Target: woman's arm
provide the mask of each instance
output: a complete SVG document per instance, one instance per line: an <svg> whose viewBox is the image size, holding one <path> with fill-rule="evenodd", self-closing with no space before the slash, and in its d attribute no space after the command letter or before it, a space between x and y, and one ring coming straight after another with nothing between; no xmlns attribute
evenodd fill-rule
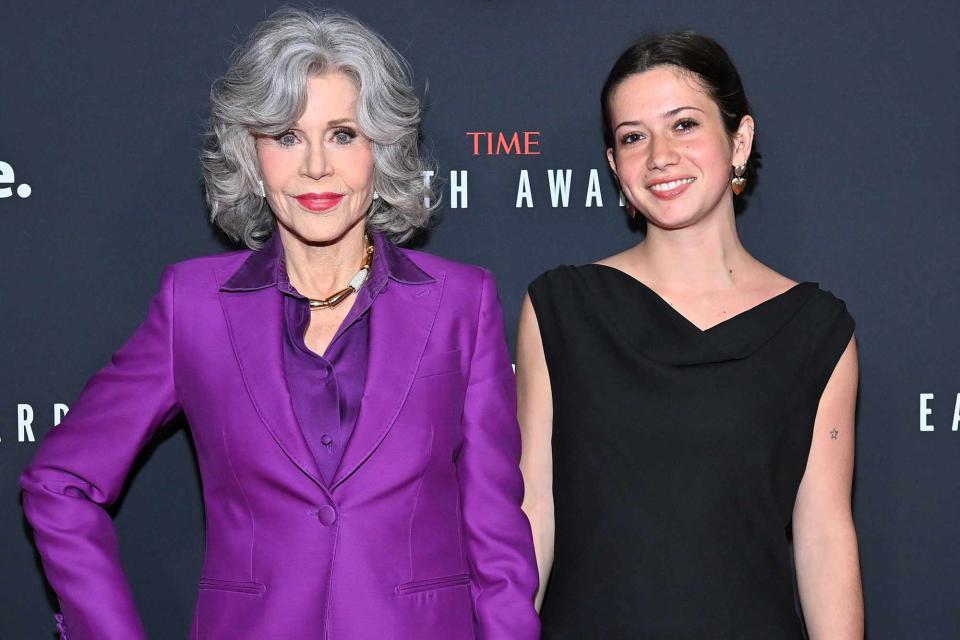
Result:
<svg viewBox="0 0 960 640"><path fill-rule="evenodd" d="M807 465L799 490L793 514L793 543L801 604L811 640L837 640L860 639L864 638L864 614L857 539L851 509L851 494L854 460L854 432L858 371L856 342L852 338L837 364L822 394L817 413Z"/></svg>
<svg viewBox="0 0 960 640"><path fill-rule="evenodd" d="M531 523L539 573L540 585L536 599L536 609L540 609L552 565L554 549L554 521L552 451L552 399L550 381L537 320L529 296L525 296L521 310L518 329L517 360L518 413L522 442L522 453L520 465L525 485L523 509Z"/></svg>
<svg viewBox="0 0 960 640"><path fill-rule="evenodd" d="M71 640L142 639L146 636L121 566L115 528L105 508L118 498L135 457L157 428L179 411L173 380L173 275L168 268L160 291L153 299L147 318L106 367L92 377L62 423L46 435L35 457L21 477L24 512L34 531L34 537L48 580L59 597L66 637Z"/></svg>
<svg viewBox="0 0 960 640"><path fill-rule="evenodd" d="M516 388L504 331L502 310L491 274L484 270L475 347L472 355L463 413L463 443L456 463L460 488L465 540L474 579L472 588L480 640L540 640L540 625L533 603L537 587L537 575L529 524L521 508L523 481L519 468L520 440L516 416Z"/></svg>

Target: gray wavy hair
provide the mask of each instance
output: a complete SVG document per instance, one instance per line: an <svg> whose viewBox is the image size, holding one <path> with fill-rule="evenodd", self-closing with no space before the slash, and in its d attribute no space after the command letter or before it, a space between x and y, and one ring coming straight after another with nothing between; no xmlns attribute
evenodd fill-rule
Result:
<svg viewBox="0 0 960 640"><path fill-rule="evenodd" d="M382 197L373 201L366 220L369 227L382 232L396 243L404 242L428 224L433 209L424 201L436 202L422 176L425 166L419 151L420 102L413 89L409 65L386 41L355 19L340 13L284 7L259 24L243 46L235 51L225 77L215 81L211 89L211 114L200 159L211 221L233 239L257 250L272 234L276 225L267 201L256 193L260 177L254 135L279 135L293 125L305 109L307 78L322 72L337 71L347 74L358 85L357 124L361 133L373 142L374 188Z"/></svg>

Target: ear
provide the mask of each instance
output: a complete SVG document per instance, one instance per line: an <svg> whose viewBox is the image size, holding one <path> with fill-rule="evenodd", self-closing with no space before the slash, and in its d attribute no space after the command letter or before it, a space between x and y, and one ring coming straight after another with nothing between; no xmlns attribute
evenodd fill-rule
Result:
<svg viewBox="0 0 960 640"><path fill-rule="evenodd" d="M614 151L611 147L606 150L607 161L608 159L608 164L612 172L619 178L616 165L616 161Z"/></svg>
<svg viewBox="0 0 960 640"><path fill-rule="evenodd" d="M751 116L747 115L742 118L737 131L733 137L733 148L732 165L737 166L746 163L751 154L754 135L754 120Z"/></svg>

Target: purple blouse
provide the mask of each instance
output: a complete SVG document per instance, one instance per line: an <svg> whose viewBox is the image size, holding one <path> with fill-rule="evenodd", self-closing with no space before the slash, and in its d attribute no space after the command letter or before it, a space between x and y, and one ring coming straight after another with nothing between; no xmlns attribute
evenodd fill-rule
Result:
<svg viewBox="0 0 960 640"><path fill-rule="evenodd" d="M360 409L367 369L370 308L391 277L404 278L404 264L398 261L398 252L391 242L372 231L370 237L375 247L370 273L365 284L356 295L356 300L322 356L306 347L304 337L312 313L324 313L323 309L311 313L307 299L292 286L287 273L282 242L276 233L249 261L242 282L235 281L237 288L252 289L275 285L284 295L284 328L283 355L286 380L294 411L306 441L315 457L324 480L329 483L333 478L354 428Z"/></svg>

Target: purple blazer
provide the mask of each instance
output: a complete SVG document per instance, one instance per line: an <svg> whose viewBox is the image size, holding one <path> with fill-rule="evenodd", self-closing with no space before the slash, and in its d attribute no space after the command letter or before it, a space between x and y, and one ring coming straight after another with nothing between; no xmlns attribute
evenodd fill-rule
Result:
<svg viewBox="0 0 960 640"><path fill-rule="evenodd" d="M392 246L388 248L415 278L392 278L371 308L368 371L359 417L333 481L325 486L293 412L282 363L282 294L274 287L248 291L225 291L224 286L252 253L246 250L169 266L143 324L87 386L62 423L49 432L22 478L23 502L47 576L61 603L63 636L72 640L134 640L146 637L120 563L115 529L104 507L117 499L134 458L159 426L182 410L190 423L201 471L206 520L205 556L191 636L194 640L245 639L402 640L539 639L539 621L533 605L537 573L529 524L520 508L523 494L514 383L494 281L487 270Z"/></svg>

